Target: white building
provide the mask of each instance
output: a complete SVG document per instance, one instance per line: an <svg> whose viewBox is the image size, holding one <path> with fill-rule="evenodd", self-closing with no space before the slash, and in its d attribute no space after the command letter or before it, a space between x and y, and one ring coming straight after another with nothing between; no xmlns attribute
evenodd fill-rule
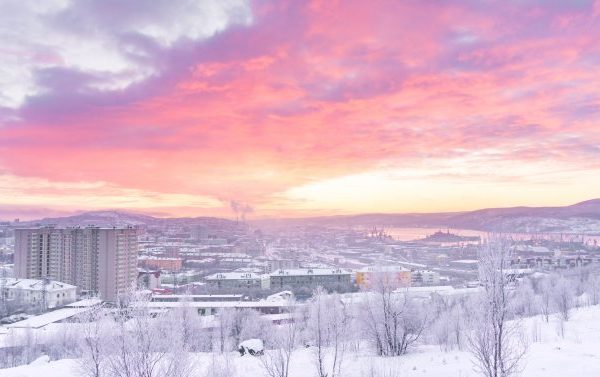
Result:
<svg viewBox="0 0 600 377"><path fill-rule="evenodd" d="M7 278L0 278L0 289L2 296L7 303L12 303L17 306L30 307L37 307L43 310L60 307L75 302L77 298L77 287L72 285L56 281L29 279Z"/></svg>

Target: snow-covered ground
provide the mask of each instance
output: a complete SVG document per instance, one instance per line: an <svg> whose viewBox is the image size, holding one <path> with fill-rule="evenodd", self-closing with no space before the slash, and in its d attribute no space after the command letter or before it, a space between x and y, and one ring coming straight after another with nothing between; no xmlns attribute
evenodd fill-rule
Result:
<svg viewBox="0 0 600 377"><path fill-rule="evenodd" d="M540 317L530 318L523 323L527 328L527 336L539 340L530 344L522 377L575 377L600 376L600 306L596 306L574 310L570 321L565 324L565 336L561 338L557 320L552 318L548 324ZM469 353L460 351L444 352L435 346L422 346L406 356L391 358L382 358L369 356L367 349L349 352L345 356L343 371L345 377L369 377L372 366L379 372L378 376L461 377L477 376L473 369ZM224 359L213 360L212 354L204 353L195 356L197 370L194 375L205 376L213 363L231 365L229 372L223 375L245 377L264 376L264 370L259 358L251 356L240 357L237 353L228 354ZM42 358L29 365L8 369L0 370L0 377L81 377L75 360L48 361ZM293 354L290 377L316 376L310 349L300 349Z"/></svg>

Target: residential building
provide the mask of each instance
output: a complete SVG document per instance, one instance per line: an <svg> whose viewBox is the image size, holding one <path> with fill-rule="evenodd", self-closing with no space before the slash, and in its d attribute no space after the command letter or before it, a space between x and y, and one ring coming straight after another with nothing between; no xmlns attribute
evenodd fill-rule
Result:
<svg viewBox="0 0 600 377"><path fill-rule="evenodd" d="M77 298L76 287L72 285L60 282L43 279L39 280L29 279L7 278L0 278L0 290L1 300L9 306L22 309L38 309L43 311L63 306L75 302Z"/></svg>
<svg viewBox="0 0 600 377"><path fill-rule="evenodd" d="M112 301L116 300L119 294L127 291L136 282L138 249L137 240L137 230L132 227L119 228L79 227L60 228L51 226L15 229L15 276L19 278L56 280L77 286L78 294L99 295L103 300Z"/></svg>
<svg viewBox="0 0 600 377"><path fill-rule="evenodd" d="M434 271L426 270L416 270L412 272L412 284L418 286L437 286L440 281L440 274Z"/></svg>
<svg viewBox="0 0 600 377"><path fill-rule="evenodd" d="M182 258L167 257L149 256L139 256L138 260L141 266L145 268L154 269L164 270L174 272L179 272L182 268Z"/></svg>
<svg viewBox="0 0 600 377"><path fill-rule="evenodd" d="M262 276L258 274L250 272L230 272L226 273L219 273L208 276L205 279L210 286L221 289L230 289L253 288L262 288Z"/></svg>
<svg viewBox="0 0 600 377"><path fill-rule="evenodd" d="M279 270L292 269L296 269L300 268L300 263L296 260L268 260L266 263L266 273L272 273Z"/></svg>
<svg viewBox="0 0 600 377"><path fill-rule="evenodd" d="M139 289L148 289L152 290L161 288L161 272L158 270L150 270L138 269L137 285Z"/></svg>
<svg viewBox="0 0 600 377"><path fill-rule="evenodd" d="M401 266L368 266L356 271L356 282L359 287L365 289L373 288L373 285L379 282L389 285L394 288L407 287L411 286L412 279L411 278L411 271Z"/></svg>
<svg viewBox="0 0 600 377"><path fill-rule="evenodd" d="M318 286L330 287L337 286L351 286L351 272L343 269L327 268L308 268L306 269L289 269L279 270L270 274L270 279L269 287L272 289L291 288L295 289L300 288L314 288Z"/></svg>

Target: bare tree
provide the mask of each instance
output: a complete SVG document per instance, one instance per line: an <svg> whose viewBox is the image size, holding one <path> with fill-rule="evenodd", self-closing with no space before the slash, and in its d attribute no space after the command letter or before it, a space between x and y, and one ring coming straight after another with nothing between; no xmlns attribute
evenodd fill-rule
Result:
<svg viewBox="0 0 600 377"><path fill-rule="evenodd" d="M297 343L298 331L298 325L297 321L300 316L292 316L290 322L282 325L277 329L273 338L272 339L273 350L267 351L261 359L263 366L268 377L288 377L291 357Z"/></svg>
<svg viewBox="0 0 600 377"><path fill-rule="evenodd" d="M552 283L549 277L547 277L540 281L539 285L538 283L539 294L537 298L540 310L544 318L547 323L549 322L549 317L552 311Z"/></svg>
<svg viewBox="0 0 600 377"><path fill-rule="evenodd" d="M560 316L560 319L564 321L568 321L570 317L570 309L573 307L574 301L575 290L573 286L573 282L561 276L555 283L553 288L552 295L552 300L554 307Z"/></svg>
<svg viewBox="0 0 600 377"><path fill-rule="evenodd" d="M512 316L512 306L508 280L505 272L509 262L509 245L505 240L498 238L492 238L479 253L479 270L480 280L483 287L478 303L473 309L474 314L471 319L472 327L468 340L469 348L474 357L476 369L486 377L507 377L516 375L520 373L522 361L526 351L526 346L523 342L523 338L519 332L520 328L516 321L509 322Z"/></svg>
<svg viewBox="0 0 600 377"><path fill-rule="evenodd" d="M190 360L184 345L181 331L165 331L166 327L164 322L167 314L154 318L148 307L148 298L142 294L133 292L127 299L127 307L121 307L116 317L114 331L111 337L110 348L111 352L107 358L107 369L109 377L185 377L191 373Z"/></svg>
<svg viewBox="0 0 600 377"><path fill-rule="evenodd" d="M344 343L349 322L349 315L348 310L337 294L327 295L320 286L315 292L309 305L309 314L307 326L307 330L310 339L313 344L313 354L318 376L321 377L333 377L340 376L345 348L345 343ZM329 358L326 356L329 348Z"/></svg>
<svg viewBox="0 0 600 377"><path fill-rule="evenodd" d="M441 348L446 351L456 348L461 349L463 344L464 328L464 320L463 309L461 305L457 304L447 308L438 314L436 320L432 322L431 329L434 339Z"/></svg>
<svg viewBox="0 0 600 377"><path fill-rule="evenodd" d="M105 349L107 332L108 327L105 309L100 305L95 305L86 311L79 315L77 319L81 326L80 342L79 347L81 352L81 356L78 360L78 366L82 374L89 377L100 377L104 374L102 372L106 360L107 350Z"/></svg>
<svg viewBox="0 0 600 377"><path fill-rule="evenodd" d="M589 303L591 305L598 305L600 302L600 276L596 273L590 273L586 282L585 287L585 291L588 295Z"/></svg>
<svg viewBox="0 0 600 377"><path fill-rule="evenodd" d="M364 319L363 323L367 338L375 349L378 355L385 356L398 356L407 353L410 347L418 341L426 327L427 315L413 297L406 291L394 291L394 287L384 280L380 280L373 285L373 292L366 294L366 299L364 305Z"/></svg>

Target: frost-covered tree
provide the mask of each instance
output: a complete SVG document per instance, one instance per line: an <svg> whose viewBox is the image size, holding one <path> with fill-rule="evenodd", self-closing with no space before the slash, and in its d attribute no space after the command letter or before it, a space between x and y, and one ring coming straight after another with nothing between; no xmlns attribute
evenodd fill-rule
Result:
<svg viewBox="0 0 600 377"><path fill-rule="evenodd" d="M319 377L336 377L341 376L342 363L346 347L345 340L350 322L350 318L348 309L337 294L327 295L323 289L317 287L308 306L308 320L306 328L306 332L313 349L313 360Z"/></svg>
<svg viewBox="0 0 600 377"><path fill-rule="evenodd" d="M292 353L295 349L298 341L299 326L298 321L299 316L292 316L290 322L281 325L274 328L274 334L271 338L272 350L267 351L261 359L263 366L268 377L288 377Z"/></svg>
<svg viewBox="0 0 600 377"><path fill-rule="evenodd" d="M536 303L536 297L534 289L530 279L523 279L516 287L513 293L515 295L514 300L514 314L520 318L533 316L539 313L539 309Z"/></svg>
<svg viewBox="0 0 600 377"><path fill-rule="evenodd" d="M103 372L108 352L107 345L108 345L107 338L109 334L110 321L107 317L107 312L102 305L94 305L89 310L84 312L77 317L81 329L79 343L80 358L78 360L78 366L82 374L88 377L100 377L106 375Z"/></svg>
<svg viewBox="0 0 600 377"><path fill-rule="evenodd" d="M406 291L395 291L393 286L383 280L374 282L372 292L366 294L363 306L363 327L368 341L372 344L378 355L385 356L398 356L407 353L410 347L418 341L426 327L427 321L427 315L419 303Z"/></svg>
<svg viewBox="0 0 600 377"><path fill-rule="evenodd" d="M165 331L165 329L174 330L169 325L169 314L165 314L155 317L148 308L148 297L138 293L131 293L127 300L127 306L119 308L112 329L112 333L108 336L110 353L107 358L106 369L109 377L188 377L192 371L189 356L183 342L182 331Z"/></svg>
<svg viewBox="0 0 600 377"><path fill-rule="evenodd" d="M269 324L256 310L246 309L241 310L233 308L226 308L221 310L218 314L215 328L213 330L213 344L220 353L231 351L235 349L241 341L253 338L260 338L268 343L269 333L267 330Z"/></svg>
<svg viewBox="0 0 600 377"><path fill-rule="evenodd" d="M537 296L537 302L539 306L540 311L544 317L545 321L549 323L549 317L552 312L553 283L550 277L546 277L539 282L538 285L539 294Z"/></svg>
<svg viewBox="0 0 600 377"><path fill-rule="evenodd" d="M600 275L597 273L590 273L586 282L585 283L585 292L588 296L589 304L592 305L596 305L600 304Z"/></svg>
<svg viewBox="0 0 600 377"><path fill-rule="evenodd" d="M437 318L433 321L431 323L430 331L434 341L439 344L442 349L446 351L454 349L462 349L464 341L465 325L465 320L466 316L463 307L459 303L445 308L444 310L437 313Z"/></svg>
<svg viewBox="0 0 600 377"><path fill-rule="evenodd" d="M480 250L479 259L479 277L483 288L473 309L473 314L471 318L471 331L468 338L469 349L473 355L476 369L486 377L507 377L517 375L520 371L522 360L526 351L526 345L523 340L517 320L508 321L513 318L511 296L506 271L509 265L509 246L506 240L499 238L493 238Z"/></svg>
<svg viewBox="0 0 600 377"><path fill-rule="evenodd" d="M563 277L559 277L553 286L552 291L552 300L554 308L558 313L560 315L560 319L564 321L568 321L570 317L570 311L574 305L574 301L575 291L574 282Z"/></svg>

